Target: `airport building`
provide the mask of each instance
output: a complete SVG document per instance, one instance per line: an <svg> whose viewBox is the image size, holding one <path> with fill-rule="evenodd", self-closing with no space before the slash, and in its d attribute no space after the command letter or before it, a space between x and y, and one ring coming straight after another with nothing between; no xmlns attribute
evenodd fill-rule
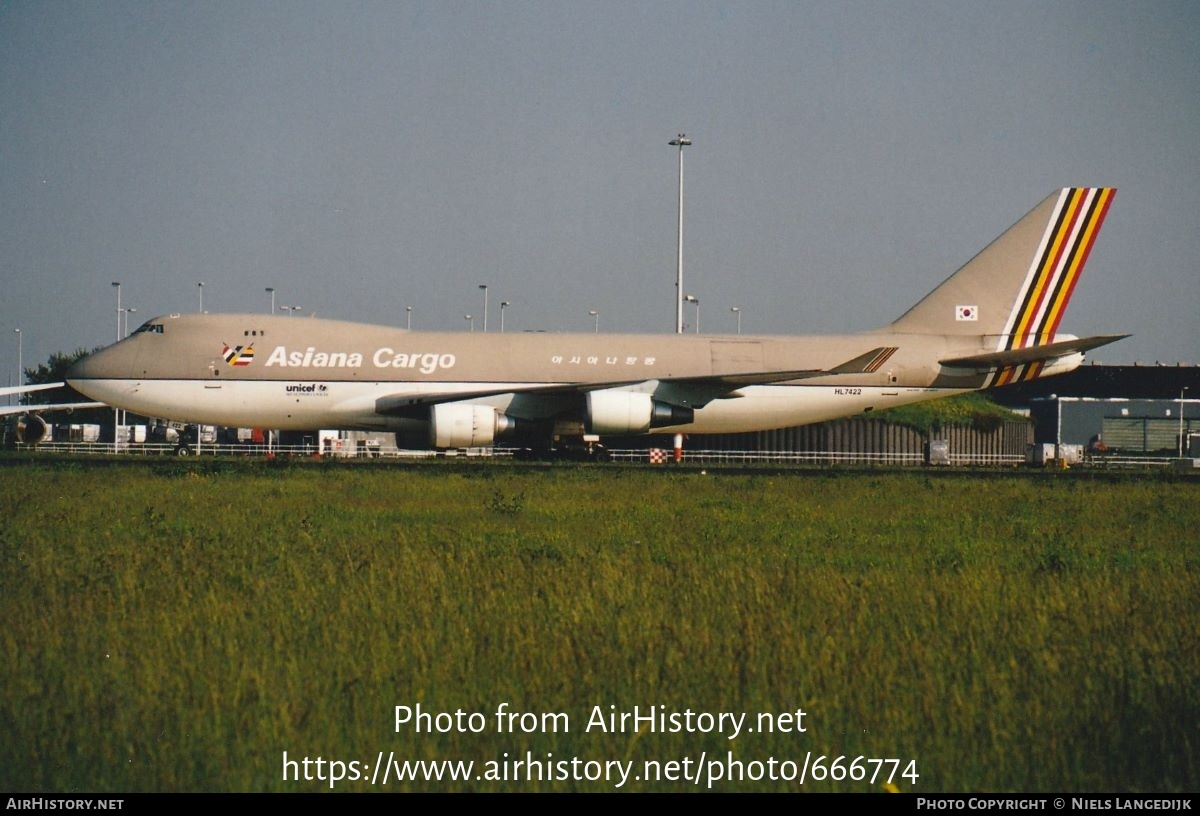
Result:
<svg viewBox="0 0 1200 816"><path fill-rule="evenodd" d="M1031 407L1031 415L1035 423L1035 443L1082 445L1091 453L1153 454L1200 456L1200 399L1166 400L1054 396L1034 399Z"/></svg>
<svg viewBox="0 0 1200 816"><path fill-rule="evenodd" d="M996 390L992 395L996 401L1012 408L1027 408L1034 423L1035 444L1083 445L1089 452L1136 454L1197 456L1200 445L1200 366L1156 365L1122 366L1087 365L1061 376Z"/></svg>

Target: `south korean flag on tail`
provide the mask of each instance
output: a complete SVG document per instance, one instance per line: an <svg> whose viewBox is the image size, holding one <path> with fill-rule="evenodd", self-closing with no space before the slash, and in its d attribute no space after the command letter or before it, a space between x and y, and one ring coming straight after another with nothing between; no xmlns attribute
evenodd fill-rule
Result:
<svg viewBox="0 0 1200 816"><path fill-rule="evenodd" d="M955 317L956 321L978 321L978 307L975 305L958 305L955 309Z"/></svg>

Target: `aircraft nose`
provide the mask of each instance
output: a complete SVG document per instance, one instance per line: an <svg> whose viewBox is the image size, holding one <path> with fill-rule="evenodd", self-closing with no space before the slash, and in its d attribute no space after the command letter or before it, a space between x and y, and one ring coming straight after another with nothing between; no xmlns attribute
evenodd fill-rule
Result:
<svg viewBox="0 0 1200 816"><path fill-rule="evenodd" d="M87 369L85 365L87 358L75 362L66 370L65 377L69 385L72 380L74 380L87 377Z"/></svg>
<svg viewBox="0 0 1200 816"><path fill-rule="evenodd" d="M134 343L125 340L95 352L73 364L66 373L65 379L72 388L91 399L119 408L130 408L130 398L137 388L137 381L133 378L136 369L137 351Z"/></svg>
<svg viewBox="0 0 1200 816"><path fill-rule="evenodd" d="M72 364L64 377L71 386L83 392L79 384L107 380L124 379L130 377L133 367L128 344L118 343L94 352Z"/></svg>
<svg viewBox="0 0 1200 816"><path fill-rule="evenodd" d="M66 381L74 387L74 381L98 378L97 370L98 372L97 358L104 353L101 351L89 355L73 363L68 369L65 375Z"/></svg>

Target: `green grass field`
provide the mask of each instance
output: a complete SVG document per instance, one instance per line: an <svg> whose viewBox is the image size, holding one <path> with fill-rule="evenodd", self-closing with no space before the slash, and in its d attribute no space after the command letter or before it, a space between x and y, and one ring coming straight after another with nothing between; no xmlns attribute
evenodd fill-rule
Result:
<svg viewBox="0 0 1200 816"><path fill-rule="evenodd" d="M0 790L61 791L328 791L329 760L345 763L335 790L613 790L612 780L534 779L514 759L631 763L623 790L707 790L712 759L741 761L744 780L717 780L713 790L883 791L883 778L840 778L856 758L901 759L893 784L904 792L1074 791L1177 792L1196 790L1200 755L1200 482L1154 477L801 471L765 475L591 467L520 468L482 462L467 467L200 462L56 463L19 461L0 468ZM585 729L592 713L632 712L746 713L742 732ZM475 762L469 780L370 782L383 759ZM396 728L396 705L424 711L478 713L482 732ZM568 715L530 732L500 733L495 712L503 702L509 712ZM706 771L700 782L638 779L649 761ZM805 731L761 732L757 716L801 709ZM283 752L315 778L284 781ZM509 781L475 779L504 759Z"/></svg>

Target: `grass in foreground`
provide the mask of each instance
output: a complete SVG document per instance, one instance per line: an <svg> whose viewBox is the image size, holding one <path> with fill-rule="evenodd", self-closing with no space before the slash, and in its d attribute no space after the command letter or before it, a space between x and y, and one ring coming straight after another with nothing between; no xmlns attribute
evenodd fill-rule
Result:
<svg viewBox="0 0 1200 816"><path fill-rule="evenodd" d="M635 761L727 756L743 761L865 756L916 759L916 791L1187 791L1200 764L1197 625L1200 602L1200 490L1195 482L817 473L764 476L651 472L599 468L479 469L139 466L0 468L0 730L0 788L47 791L244 791L324 789L328 783L282 781L282 755L374 763L378 752L413 760L534 758ZM806 733L584 733L592 707L631 709L699 712L806 712ZM480 712L488 718L484 733L421 733L394 727L394 706L419 704L428 712ZM389 784L389 790L609 790L606 782L490 782L473 780ZM494 713L500 702L517 712L568 714L570 732L497 734ZM718 790L880 790L879 782L811 780L718 783ZM630 781L623 790L680 790L687 783ZM378 790L361 781L343 781L337 790Z"/></svg>

